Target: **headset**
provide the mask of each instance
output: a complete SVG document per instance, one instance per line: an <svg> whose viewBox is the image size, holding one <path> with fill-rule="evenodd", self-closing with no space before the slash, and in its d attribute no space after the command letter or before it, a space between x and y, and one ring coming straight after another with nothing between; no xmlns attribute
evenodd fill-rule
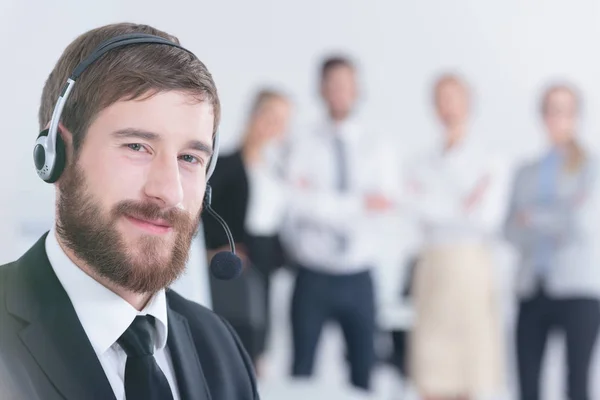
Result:
<svg viewBox="0 0 600 400"><path fill-rule="evenodd" d="M66 165L66 148L58 128L63 109L74 86L81 74L92 64L109 51L121 47L138 44L152 44L172 46L183 50L198 59L192 52L173 42L158 36L140 33L133 33L116 36L99 44L91 54L79 63L62 88L51 117L49 128L42 131L37 137L33 153L34 162L38 176L47 183L54 183L59 179ZM229 228L225 222L211 207L211 198L212 194L211 187L207 184L203 205L205 210L218 221L225 231L231 251L218 253L211 262L210 270L217 279L228 280L240 275L242 268L242 263L235 253L235 243ZM218 158L220 141L217 129L213 142L213 153L210 159L206 177L207 183L214 172Z"/></svg>
<svg viewBox="0 0 600 400"><path fill-rule="evenodd" d="M66 166L66 154L65 145L58 128L63 109L77 80L86 69L106 53L113 49L136 44L155 44L171 46L183 50L198 59L191 51L167 39L154 35L138 33L118 35L99 44L91 54L79 63L62 88L51 117L49 128L42 131L37 137L33 153L34 162L38 176L47 183L53 183L57 181ZM219 134L217 130L213 142L213 151L207 171L207 181L214 171L218 157L219 147Z"/></svg>

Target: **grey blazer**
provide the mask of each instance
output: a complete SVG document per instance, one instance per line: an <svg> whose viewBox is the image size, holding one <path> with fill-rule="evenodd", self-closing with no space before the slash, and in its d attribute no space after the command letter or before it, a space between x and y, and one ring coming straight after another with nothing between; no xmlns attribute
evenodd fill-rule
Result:
<svg viewBox="0 0 600 400"><path fill-rule="evenodd" d="M526 298L533 294L541 281L536 270L537 258L537 244L541 234L550 235L554 241L551 261L544 276L544 288L551 296L559 298L588 297L600 298L600 217L599 213L600 197L596 182L597 170L597 160L591 155L580 171L573 174L562 173L557 184L559 201L550 206L541 203L538 196L539 180L542 164L542 159L521 166L515 176L508 213L504 228L505 237L519 253L520 261L517 278L517 289L520 296ZM527 216L527 223L520 217L524 212Z"/></svg>

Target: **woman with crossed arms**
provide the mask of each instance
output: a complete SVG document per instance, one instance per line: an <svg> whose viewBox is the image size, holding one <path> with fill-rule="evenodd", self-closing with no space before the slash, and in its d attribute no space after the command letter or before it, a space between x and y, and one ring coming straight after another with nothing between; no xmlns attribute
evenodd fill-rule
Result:
<svg viewBox="0 0 600 400"><path fill-rule="evenodd" d="M549 149L542 157L521 167L516 174L508 218L505 227L506 237L520 253L518 288L520 300L516 339L520 392L520 398L524 400L536 400L540 398L540 373L548 335L552 330L561 330L565 334L568 371L568 399L573 400L585 400L590 399L588 381L590 364L600 324L600 258L597 233L600 223L596 206L599 200L596 183L597 167L596 160L577 141L577 118L581 102L575 89L568 85L553 85L546 90L541 100L541 112L550 142Z"/></svg>
<svg viewBox="0 0 600 400"><path fill-rule="evenodd" d="M459 75L447 74L437 79L433 92L435 108L441 123L443 135L435 149L409 167L407 179L407 197L412 199L411 208L422 229L423 243L420 250L414 275L413 290L415 316L414 327L410 335L410 353L409 375L421 397L426 400L458 399L467 400L483 395L496 395L503 386L504 366L500 314L494 278L496 243L501 233L505 209L503 164L488 152L469 127L471 95L467 84Z"/></svg>

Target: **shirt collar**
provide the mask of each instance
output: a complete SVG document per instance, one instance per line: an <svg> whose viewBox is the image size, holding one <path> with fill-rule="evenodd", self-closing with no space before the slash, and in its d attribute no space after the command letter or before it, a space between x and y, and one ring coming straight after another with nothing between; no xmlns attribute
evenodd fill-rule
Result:
<svg viewBox="0 0 600 400"><path fill-rule="evenodd" d="M138 315L152 315L156 320L156 332L155 349L161 349L166 346L168 331L166 292L162 290L155 294L142 311L138 311L125 300L98 282L74 264L57 241L54 227L47 236L45 245L48 258L55 273L69 297L81 324L87 335L96 353L100 355L106 352L120 337Z"/></svg>
<svg viewBox="0 0 600 400"><path fill-rule="evenodd" d="M431 154L431 159L435 162L451 162L456 159L461 159L471 152L472 144L469 138L462 138L459 142L454 144L450 149L446 147L445 141L441 141L435 145Z"/></svg>
<svg viewBox="0 0 600 400"><path fill-rule="evenodd" d="M551 147L547 153L546 156L547 160L552 161L558 162L562 162L566 157L565 150L557 147Z"/></svg>
<svg viewBox="0 0 600 400"><path fill-rule="evenodd" d="M347 118L341 121L335 121L328 116L323 123L325 129L329 134L334 135L341 135L342 140L355 140L359 138L362 133L361 125L360 120L358 116L354 114L350 114Z"/></svg>

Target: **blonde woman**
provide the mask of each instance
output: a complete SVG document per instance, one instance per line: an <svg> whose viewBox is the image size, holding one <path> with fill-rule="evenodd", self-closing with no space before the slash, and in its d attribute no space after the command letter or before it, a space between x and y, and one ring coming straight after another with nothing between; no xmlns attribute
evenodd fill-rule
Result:
<svg viewBox="0 0 600 400"><path fill-rule="evenodd" d="M514 245L521 255L518 284L520 303L516 338L521 400L536 400L540 398L540 373L547 340L551 331L558 330L565 334L568 374L568 398L572 400L585 400L590 399L588 381L590 364L600 324L600 262L597 243L600 223L595 206L598 202L595 179L597 173L595 160L579 143L577 137L577 124L580 101L575 89L568 85L562 84L549 87L542 96L541 113L549 137L550 147L542 157L521 167L515 178L510 209L505 229L508 240Z"/></svg>
<svg viewBox="0 0 600 400"><path fill-rule="evenodd" d="M466 399L478 396L497 393L501 386L503 368L499 319L494 291L492 250L496 232L501 230L503 216L500 171L488 152L476 143L469 133L470 94L466 83L457 75L443 75L434 86L434 103L443 128L442 141L431 153L420 159L410 169L408 185L418 219L422 228L424 240L414 278L415 325L410 340L410 376L423 399Z"/></svg>
<svg viewBox="0 0 600 400"><path fill-rule="evenodd" d="M272 273L284 263L284 257L279 241L278 215L285 211L285 195L283 185L277 177L277 155L287 132L292 110L291 100L284 93L271 89L264 89L255 94L240 146L229 154L220 156L214 174L211 178L213 207L229 225L236 245L236 253L243 260L244 272L237 280L221 281L211 278L211 292L214 311L225 317L236 331L251 359L259 376L263 375L264 363L270 331L270 280ZM229 250L229 243L219 223L213 217L203 217L203 224L208 260L220 251Z"/></svg>

